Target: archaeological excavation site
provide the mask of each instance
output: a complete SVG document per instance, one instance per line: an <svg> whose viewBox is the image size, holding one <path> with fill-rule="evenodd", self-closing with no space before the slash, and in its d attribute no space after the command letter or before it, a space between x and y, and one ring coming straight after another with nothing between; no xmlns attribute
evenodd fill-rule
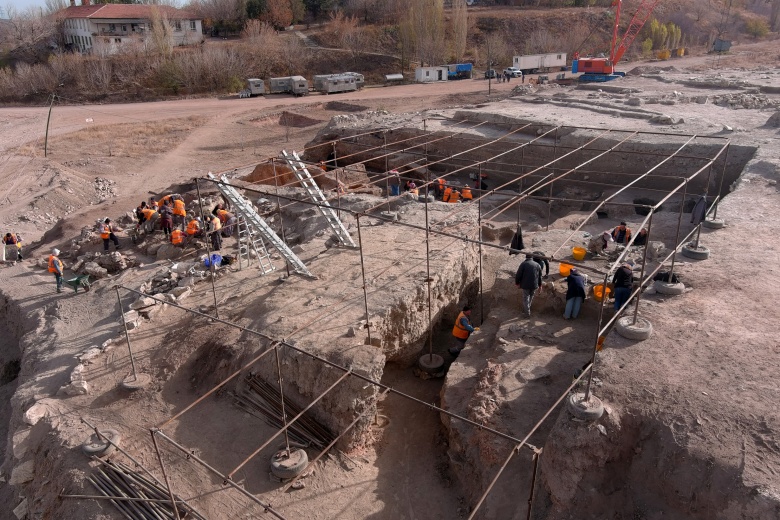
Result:
<svg viewBox="0 0 780 520"><path fill-rule="evenodd" d="M20 249L25 258L0 268L2 305L2 469L4 518L55 519L272 518L285 519L775 519L780 517L780 426L774 401L780 379L780 352L776 337L778 169L777 72L768 72L763 104L739 109L695 100L754 87L669 73L662 82L646 75L625 78L627 88L521 87L497 98L465 94L418 105L404 99L367 106L339 102L337 112L320 103L287 107L282 128L278 108L269 104L214 128L189 118L190 131L144 166L116 141L109 154L65 151L65 141L52 140L49 158L29 156L43 194L24 191L18 203L32 207L13 226L41 216L46 229ZM135 206L168 197L186 212L169 237L150 220L139 224ZM62 293L57 293L50 269L54 247L65 269ZM527 309L523 270L531 268L538 286ZM723 132L718 109L742 122ZM121 248L101 235L109 217ZM458 342L462 315L473 328ZM585 295L574 303L571 289L579 282ZM93 182L85 172L106 172Z"/></svg>

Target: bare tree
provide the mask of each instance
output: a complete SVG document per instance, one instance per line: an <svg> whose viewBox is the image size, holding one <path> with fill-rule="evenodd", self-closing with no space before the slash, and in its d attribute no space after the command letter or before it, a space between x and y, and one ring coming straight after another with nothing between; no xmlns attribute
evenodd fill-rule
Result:
<svg viewBox="0 0 780 520"><path fill-rule="evenodd" d="M418 61L422 65L427 64L431 65L443 63L446 52L446 45L443 15L443 0L412 0L408 13L408 17Z"/></svg>
<svg viewBox="0 0 780 520"><path fill-rule="evenodd" d="M454 59L459 62L463 59L466 50L468 31L468 14L465 0L453 0L452 7L452 27L451 31L452 39L452 50Z"/></svg>
<svg viewBox="0 0 780 520"><path fill-rule="evenodd" d="M49 54L48 43L58 41L58 34L61 24L61 17L46 15L42 9L31 7L23 11L18 10L10 4L6 9L7 16L6 25L7 29L4 33L4 42L11 50L11 54L18 59L30 63L45 61Z"/></svg>
<svg viewBox="0 0 780 520"><path fill-rule="evenodd" d="M149 39L152 45L152 51L161 56L166 58L171 56L173 51L173 31L166 14L161 10L153 7L151 10L150 20L151 26Z"/></svg>

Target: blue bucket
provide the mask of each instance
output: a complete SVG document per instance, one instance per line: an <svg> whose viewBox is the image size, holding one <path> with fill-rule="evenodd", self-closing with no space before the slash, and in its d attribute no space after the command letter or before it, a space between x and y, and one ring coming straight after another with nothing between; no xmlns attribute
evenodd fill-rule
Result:
<svg viewBox="0 0 780 520"><path fill-rule="evenodd" d="M205 267L209 267L213 264L215 267L219 267L222 263L222 259L221 255L215 253L210 255L212 256L209 258L204 259L204 265Z"/></svg>

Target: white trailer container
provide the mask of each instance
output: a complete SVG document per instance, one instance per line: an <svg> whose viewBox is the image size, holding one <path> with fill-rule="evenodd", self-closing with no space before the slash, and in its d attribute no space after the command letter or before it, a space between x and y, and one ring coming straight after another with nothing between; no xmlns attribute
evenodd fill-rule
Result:
<svg viewBox="0 0 780 520"><path fill-rule="evenodd" d="M255 78L251 78L247 80L248 86L247 90L249 91L251 96L260 96L265 94L264 80Z"/></svg>
<svg viewBox="0 0 780 520"><path fill-rule="evenodd" d="M290 93L299 96L308 94L309 89L307 80L301 76L287 76L289 77L271 78L269 88L271 93Z"/></svg>
<svg viewBox="0 0 780 520"><path fill-rule="evenodd" d="M448 74L449 70L447 66L431 66L427 67L419 67L415 69L415 81L420 83L444 81L448 81Z"/></svg>
<svg viewBox="0 0 780 520"><path fill-rule="evenodd" d="M364 75L354 72L345 72L344 75L350 75L354 77L358 89L362 88L364 86L365 82Z"/></svg>
<svg viewBox="0 0 780 520"><path fill-rule="evenodd" d="M514 56L513 61L513 67L522 70L524 74L532 73L549 70L561 70L566 67L567 59L566 53L549 53L542 54L518 56Z"/></svg>
<svg viewBox="0 0 780 520"><path fill-rule="evenodd" d="M348 74L332 74L328 75L315 75L313 78L313 86L316 91L326 94L335 93L354 91L358 90L357 81L354 75Z"/></svg>

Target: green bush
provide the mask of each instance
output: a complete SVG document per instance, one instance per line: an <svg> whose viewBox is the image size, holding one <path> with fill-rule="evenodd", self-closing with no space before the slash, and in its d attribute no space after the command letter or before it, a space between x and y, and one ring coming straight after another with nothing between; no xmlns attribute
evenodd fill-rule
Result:
<svg viewBox="0 0 780 520"><path fill-rule="evenodd" d="M766 36L769 31L769 27L766 21L762 19L753 19L745 21L745 29L747 33L756 38L762 38Z"/></svg>

